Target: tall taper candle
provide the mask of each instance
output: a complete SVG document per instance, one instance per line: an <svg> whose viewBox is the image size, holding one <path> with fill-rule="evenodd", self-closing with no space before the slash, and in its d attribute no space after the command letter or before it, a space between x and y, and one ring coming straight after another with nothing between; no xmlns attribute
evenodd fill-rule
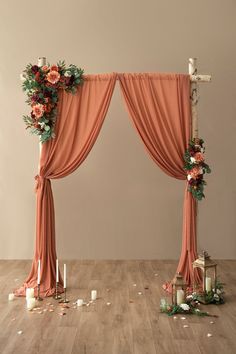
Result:
<svg viewBox="0 0 236 354"><path fill-rule="evenodd" d="M56 259L56 281L58 284L59 280L59 268L58 259Z"/></svg>
<svg viewBox="0 0 236 354"><path fill-rule="evenodd" d="M66 264L64 264L64 288L66 288Z"/></svg>
<svg viewBox="0 0 236 354"><path fill-rule="evenodd" d="M40 258L38 261L38 273L37 284L40 284L40 273L41 269Z"/></svg>

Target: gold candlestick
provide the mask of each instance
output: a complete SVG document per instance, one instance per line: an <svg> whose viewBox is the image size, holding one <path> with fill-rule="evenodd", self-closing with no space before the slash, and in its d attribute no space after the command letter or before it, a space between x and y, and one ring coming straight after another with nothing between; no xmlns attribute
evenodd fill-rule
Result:
<svg viewBox="0 0 236 354"><path fill-rule="evenodd" d="M58 300L61 299L61 296L58 292L58 284L60 283L56 282L56 286L55 290L54 299Z"/></svg>
<svg viewBox="0 0 236 354"><path fill-rule="evenodd" d="M66 297L66 288L64 288L64 299L60 300L59 303L69 303L69 301Z"/></svg>
<svg viewBox="0 0 236 354"><path fill-rule="evenodd" d="M36 300L39 301L43 301L43 298L40 297L40 284L38 284L37 287L37 296Z"/></svg>

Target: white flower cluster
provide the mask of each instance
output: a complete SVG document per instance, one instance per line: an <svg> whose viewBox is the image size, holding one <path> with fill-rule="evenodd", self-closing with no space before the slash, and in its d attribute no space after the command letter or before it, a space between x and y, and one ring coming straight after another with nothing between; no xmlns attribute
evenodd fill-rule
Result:
<svg viewBox="0 0 236 354"><path fill-rule="evenodd" d="M185 311L186 311L190 310L190 306L188 304L184 303L183 303L179 305L181 306L180 307Z"/></svg>

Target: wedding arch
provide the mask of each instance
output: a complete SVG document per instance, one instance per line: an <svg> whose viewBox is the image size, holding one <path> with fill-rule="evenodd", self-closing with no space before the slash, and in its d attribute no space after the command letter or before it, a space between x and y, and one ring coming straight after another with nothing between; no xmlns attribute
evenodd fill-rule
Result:
<svg viewBox="0 0 236 354"><path fill-rule="evenodd" d="M55 291L56 275L56 251L54 206L51 180L65 177L75 171L84 161L95 143L103 124L112 96L115 85L118 81L130 117L147 151L156 164L168 175L180 180L186 180L187 174L183 167L184 162L183 157L191 139L198 144L197 95L197 82L209 82L212 78L208 75L197 75L196 64L196 59L189 59L189 74L134 73L118 73L91 75L83 75L84 82L74 95L63 90L59 91L57 118L55 126L55 138L40 144L40 151L39 170L36 178L36 235L35 252L30 273L23 286L14 292L19 296L24 296L27 287L37 288L38 260L41 261L40 271L41 287L41 295L48 296L53 295ZM193 272L192 263L197 257L197 238L196 231L197 201L189 190L187 179L184 199L182 249L177 271L182 273L187 283L199 282L199 274ZM59 292L63 291L61 275L59 273ZM42 66L44 62L41 57L37 66Z"/></svg>

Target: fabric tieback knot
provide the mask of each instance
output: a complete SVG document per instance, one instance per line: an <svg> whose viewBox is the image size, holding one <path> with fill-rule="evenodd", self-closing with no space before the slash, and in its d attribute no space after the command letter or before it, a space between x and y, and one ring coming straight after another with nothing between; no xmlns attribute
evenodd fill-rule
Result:
<svg viewBox="0 0 236 354"><path fill-rule="evenodd" d="M38 175L37 175L34 177L36 182L35 187L35 191L36 193L38 189L42 186L45 179L45 177Z"/></svg>

